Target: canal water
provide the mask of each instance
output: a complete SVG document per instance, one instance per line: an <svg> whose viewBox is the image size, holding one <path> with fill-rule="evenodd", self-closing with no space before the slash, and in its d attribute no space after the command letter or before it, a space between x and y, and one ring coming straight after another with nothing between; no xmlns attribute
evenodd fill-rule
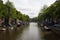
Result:
<svg viewBox="0 0 60 40"><path fill-rule="evenodd" d="M60 38L57 34L53 33L50 31L42 31L40 26L39 28L37 23L30 22L32 23L29 23L29 25L25 25L19 28L13 29L15 30L7 31L0 31L0 40L60 40Z"/></svg>

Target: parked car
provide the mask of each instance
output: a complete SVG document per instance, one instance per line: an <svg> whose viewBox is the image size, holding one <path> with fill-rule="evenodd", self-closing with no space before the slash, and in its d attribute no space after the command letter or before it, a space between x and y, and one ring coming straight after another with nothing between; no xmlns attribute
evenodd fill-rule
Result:
<svg viewBox="0 0 60 40"><path fill-rule="evenodd" d="M54 24L52 28L51 28L53 32L58 33L56 34L60 34L60 24Z"/></svg>

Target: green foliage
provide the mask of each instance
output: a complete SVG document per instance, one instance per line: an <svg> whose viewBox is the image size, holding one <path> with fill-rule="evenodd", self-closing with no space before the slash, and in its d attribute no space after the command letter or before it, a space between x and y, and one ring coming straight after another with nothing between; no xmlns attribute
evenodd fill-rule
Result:
<svg viewBox="0 0 60 40"><path fill-rule="evenodd" d="M44 7L41 14L41 11L38 16L38 20L41 20L50 19L50 18L54 20L60 18L60 0L57 1L50 6L45 9Z"/></svg>
<svg viewBox="0 0 60 40"><path fill-rule="evenodd" d="M16 9L12 3L13 2L11 2L8 0L4 5L3 2L4 1L0 0L0 18L3 18L1 17L5 18L10 17L8 18L18 19L24 21L29 21L29 16L27 15L22 14L20 11L16 10Z"/></svg>

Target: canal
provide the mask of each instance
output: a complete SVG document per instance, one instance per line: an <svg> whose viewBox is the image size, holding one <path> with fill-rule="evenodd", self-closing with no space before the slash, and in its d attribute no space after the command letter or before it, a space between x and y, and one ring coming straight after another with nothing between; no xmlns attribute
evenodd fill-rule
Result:
<svg viewBox="0 0 60 40"><path fill-rule="evenodd" d="M29 25L25 25L21 27L14 30L8 31L0 31L0 40L60 40L59 36L56 34L50 31L42 31L40 26L39 28L37 23L30 22L32 23L29 23Z"/></svg>

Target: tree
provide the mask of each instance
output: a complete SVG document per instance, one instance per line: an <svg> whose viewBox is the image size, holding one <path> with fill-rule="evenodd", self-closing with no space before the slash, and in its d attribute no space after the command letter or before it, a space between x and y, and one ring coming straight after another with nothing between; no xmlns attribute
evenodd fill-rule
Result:
<svg viewBox="0 0 60 40"><path fill-rule="evenodd" d="M46 9L43 8L42 13L39 13L38 18L38 19L43 21L44 20L48 19L48 20L52 19L52 21L56 21L56 20L60 19L60 0L57 1L50 6Z"/></svg>
<svg viewBox="0 0 60 40"><path fill-rule="evenodd" d="M4 1L0 0L0 19L3 18L5 19L4 22L6 26L10 24L9 23L10 18L14 20L17 20L18 19L22 21L28 21L29 20L29 16L27 15L22 14L20 11L16 10L16 9L12 3L13 2L11 2L8 0L4 5L3 2Z"/></svg>
<svg viewBox="0 0 60 40"><path fill-rule="evenodd" d="M2 16L3 10L3 2L4 1L0 0L0 18L2 18L3 14Z"/></svg>

